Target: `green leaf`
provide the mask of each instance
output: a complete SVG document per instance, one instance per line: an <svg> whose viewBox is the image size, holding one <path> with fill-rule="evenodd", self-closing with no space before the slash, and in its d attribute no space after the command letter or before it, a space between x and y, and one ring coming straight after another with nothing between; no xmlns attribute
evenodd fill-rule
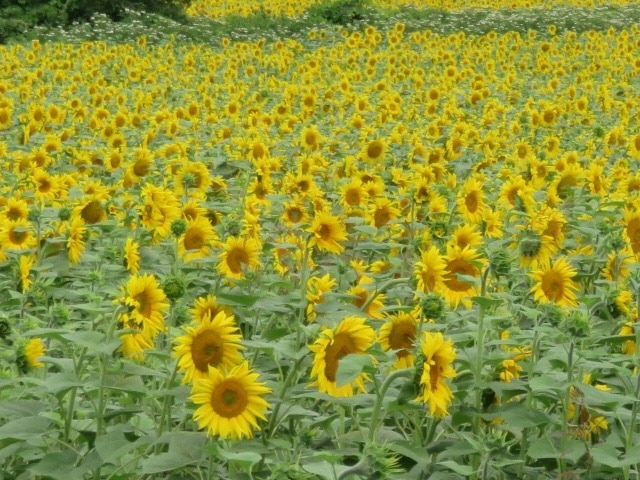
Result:
<svg viewBox="0 0 640 480"><path fill-rule="evenodd" d="M500 299L498 299L480 296L471 297L472 302L473 302L484 308L488 309L495 306L501 305L504 302Z"/></svg>
<svg viewBox="0 0 640 480"><path fill-rule="evenodd" d="M97 331L80 331L78 332L72 332L62 335L62 337L76 344L87 348L92 353L100 353L110 355L121 345L121 339L113 339L107 342L105 334Z"/></svg>
<svg viewBox="0 0 640 480"><path fill-rule="evenodd" d="M336 386L341 387L353 381L362 373L364 368L372 365L372 356L365 354L350 354L340 359L336 375Z"/></svg>
<svg viewBox="0 0 640 480"><path fill-rule="evenodd" d="M22 399L18 402L14 401L0 401L0 417L12 418L14 417L18 418L36 415L50 406L46 403L35 400Z"/></svg>
<svg viewBox="0 0 640 480"><path fill-rule="evenodd" d="M69 449L62 452L58 452L50 453L44 456L41 461L29 468L30 471L36 475L40 475L57 480L67 480L72 477L71 474L74 469L75 462L77 461L77 456L75 452Z"/></svg>
<svg viewBox="0 0 640 480"><path fill-rule="evenodd" d="M142 462L141 469L143 474L154 474L176 470L183 468L196 462L196 459L182 453L176 452L166 452L144 459Z"/></svg>
<svg viewBox="0 0 640 480"><path fill-rule="evenodd" d="M255 452L248 451L244 452L233 452L226 450L218 450L219 455L229 461L237 463L250 470L252 466L261 461L261 455Z"/></svg>
<svg viewBox="0 0 640 480"><path fill-rule="evenodd" d="M531 458L535 459L548 458L558 458L561 454L552 443L548 437L541 437L532 443L527 451L527 455Z"/></svg>
<svg viewBox="0 0 640 480"><path fill-rule="evenodd" d="M473 472L472 466L462 465L457 463L457 462L450 460L446 461L442 461L437 463L461 475L466 476L470 476Z"/></svg>
<svg viewBox="0 0 640 480"><path fill-rule="evenodd" d="M336 469L332 464L326 461L321 461L302 465L302 469L319 477L328 480L335 480L337 477Z"/></svg>
<svg viewBox="0 0 640 480"><path fill-rule="evenodd" d="M39 416L31 416L27 417L21 418L12 421L0 427L0 440L6 439L25 440L33 438L40 437L45 433L49 431L49 427L52 422L52 420L48 418Z"/></svg>

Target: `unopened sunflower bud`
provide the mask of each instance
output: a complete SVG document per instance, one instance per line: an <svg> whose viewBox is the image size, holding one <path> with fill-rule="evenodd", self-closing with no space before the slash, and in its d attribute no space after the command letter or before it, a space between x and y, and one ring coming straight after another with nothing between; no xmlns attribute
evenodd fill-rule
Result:
<svg viewBox="0 0 640 480"><path fill-rule="evenodd" d="M172 234L176 237L178 237L182 235L186 232L187 228L187 223L185 220L181 219L177 219L172 222L171 226L171 230Z"/></svg>

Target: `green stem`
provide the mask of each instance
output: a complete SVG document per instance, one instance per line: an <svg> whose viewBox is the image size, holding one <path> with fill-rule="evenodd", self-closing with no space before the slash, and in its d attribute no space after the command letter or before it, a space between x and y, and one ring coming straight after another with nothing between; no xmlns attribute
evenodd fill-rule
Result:
<svg viewBox="0 0 640 480"><path fill-rule="evenodd" d="M483 390L481 387L482 381L485 332L484 318L485 314L484 302L479 302L478 307L477 333L476 350L476 357L474 367L474 387L475 395L474 402L475 414L472 421L472 427L474 435L479 436L481 424L480 419L480 415L482 408L482 396ZM491 268L487 265L481 277L481 282L480 297L485 297L488 277ZM480 467L481 459L478 455L472 456L473 478L477 478L477 473Z"/></svg>
<svg viewBox="0 0 640 480"><path fill-rule="evenodd" d="M294 365L290 368L284 381L277 401L271 414L269 423L267 427L268 437L272 437L278 425L278 414L286 393L289 388L294 377L298 372L298 368L305 357L301 356L296 361Z"/></svg>
<svg viewBox="0 0 640 480"><path fill-rule="evenodd" d="M171 401L172 395L169 394L168 391L175 380L177 374L178 368L178 364L176 362L171 375L165 385L165 391L162 408L160 416L160 420L157 433L158 437L160 437L164 431L165 421L166 416L166 423L167 427L170 427L171 421L171 417L169 409Z"/></svg>
<svg viewBox="0 0 640 480"><path fill-rule="evenodd" d="M382 385L376 397L372 412L368 439L371 443L375 440L378 428L379 428L378 421L385 395L391 384L398 378L411 378L414 372L414 368L406 368L391 372Z"/></svg>

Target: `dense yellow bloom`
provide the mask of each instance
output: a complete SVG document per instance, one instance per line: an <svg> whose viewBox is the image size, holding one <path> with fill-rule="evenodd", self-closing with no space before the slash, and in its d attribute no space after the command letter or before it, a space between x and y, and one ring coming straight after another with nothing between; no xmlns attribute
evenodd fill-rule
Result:
<svg viewBox="0 0 640 480"><path fill-rule="evenodd" d="M259 374L251 371L247 361L228 370L209 367L207 376L195 380L190 398L198 407L193 416L194 420L198 422L199 428L208 430L206 434L226 439L252 438L254 430L259 429L258 420L266 420L265 413L269 405L263 397L272 390L258 381Z"/></svg>

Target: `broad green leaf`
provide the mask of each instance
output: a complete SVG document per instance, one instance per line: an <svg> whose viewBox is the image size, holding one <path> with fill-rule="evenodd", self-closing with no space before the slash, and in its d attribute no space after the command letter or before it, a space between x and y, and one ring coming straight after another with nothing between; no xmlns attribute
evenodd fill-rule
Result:
<svg viewBox="0 0 640 480"><path fill-rule="evenodd" d="M227 450L219 449L218 452L221 457L227 460L243 465L250 470L252 466L259 462L262 458L261 455L255 452L248 451L244 452L232 452Z"/></svg>
<svg viewBox="0 0 640 480"><path fill-rule="evenodd" d="M447 460L449 461L444 461L438 462L438 465L441 465L459 474L464 476L468 476L472 474L473 470L471 466L466 465L462 465L452 460Z"/></svg>
<svg viewBox="0 0 640 480"><path fill-rule="evenodd" d="M532 443L529 447L527 451L527 455L531 458L535 459L548 458L558 458L561 454L552 443L548 437L544 436L538 439Z"/></svg>
<svg viewBox="0 0 640 480"><path fill-rule="evenodd" d="M373 364L372 356L365 354L349 354L339 360L339 364L336 375L336 386L341 387L353 381L362 373L364 368Z"/></svg>
<svg viewBox="0 0 640 480"><path fill-rule="evenodd" d="M62 452L54 452L46 455L37 463L29 468L30 471L36 475L41 475L56 480L67 480L72 478L72 472L77 459L76 453L69 449L67 449Z"/></svg>
<svg viewBox="0 0 640 480"><path fill-rule="evenodd" d="M77 332L69 332L61 336L77 345L85 347L89 350L90 353L100 353L110 355L121 345L122 341L118 338L107 341L105 334L97 331L81 331Z"/></svg>
<svg viewBox="0 0 640 480"><path fill-rule="evenodd" d="M52 422L52 420L48 418L39 416L29 416L11 421L0 427L0 440L7 439L25 440L40 436L49 431L49 427Z"/></svg>

